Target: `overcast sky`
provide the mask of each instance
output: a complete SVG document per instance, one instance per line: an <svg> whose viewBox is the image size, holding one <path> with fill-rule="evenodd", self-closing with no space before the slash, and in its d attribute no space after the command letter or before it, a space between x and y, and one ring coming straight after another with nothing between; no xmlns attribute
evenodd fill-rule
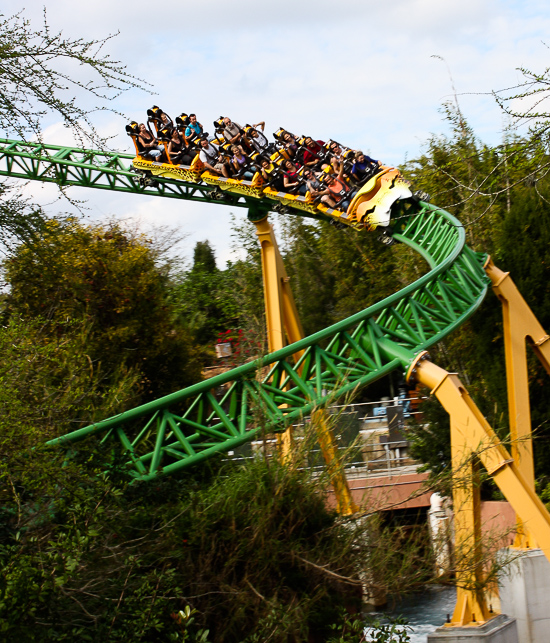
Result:
<svg viewBox="0 0 550 643"><path fill-rule="evenodd" d="M204 0L194 3L183 0L165 0L156 3L139 0L80 1L52 0L46 3L49 26L68 37L99 38L119 30L120 34L108 43L107 52L125 63L130 73L149 82L155 96L134 89L118 97L112 106L130 119L143 120L146 109L156 103L173 116L194 111L207 131L213 132L212 120L225 114L241 124L265 120L268 134L282 126L296 133L334 139L394 166L419 154L430 135L448 133L440 111L441 103L452 98L451 73L462 111L479 137L487 143L499 143L504 121L489 92L514 85L521 80L518 66L541 71L549 64L550 5L547 1L467 0L395 0L386 3L369 0L283 0L268 2ZM87 200L91 219L136 217L145 224L178 225L188 236L181 249L189 256L196 241L208 238L216 249L220 268L230 256L230 211L228 207L72 188L73 197ZM131 152L131 141L124 135L125 118L105 113L92 117L103 134L121 134L112 143L113 148ZM46 121L45 142L69 144L70 136L54 118ZM38 29L41 22L44 2L29 0L19 6ZM30 185L27 192L43 204L55 199L55 186Z"/></svg>

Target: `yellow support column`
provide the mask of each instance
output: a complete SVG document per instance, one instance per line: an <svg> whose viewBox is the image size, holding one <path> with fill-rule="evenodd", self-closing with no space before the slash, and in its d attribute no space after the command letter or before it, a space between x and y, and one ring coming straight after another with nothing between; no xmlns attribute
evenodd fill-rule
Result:
<svg viewBox="0 0 550 643"><path fill-rule="evenodd" d="M510 432L512 455L524 478L534 492L535 484L529 393L526 347L528 341L544 366L550 374L550 338L543 328L515 285L509 274L499 270L489 258L484 268L493 285L493 290L502 304ZM515 546L521 548L537 548L537 543L518 519Z"/></svg>
<svg viewBox="0 0 550 643"><path fill-rule="evenodd" d="M282 348L286 345L284 331L282 299L282 287L281 280L284 276L279 272L282 261L274 237L273 229L267 218L260 221L254 221L261 248L262 269L266 318L268 349L270 353Z"/></svg>
<svg viewBox="0 0 550 643"><path fill-rule="evenodd" d="M280 254L272 226L266 217L258 221L254 221L261 248L262 267L268 347L270 353L282 348L289 343L293 343L304 337L296 306L289 283L289 279ZM283 433L278 435L279 447L284 460L291 457L292 445L292 426Z"/></svg>
<svg viewBox="0 0 550 643"><path fill-rule="evenodd" d="M316 431L318 440L327 466L337 502L337 512L341 515L352 515L358 511L357 506L353 500L349 486L344 472L337 454L337 450L332 432L327 417L327 413L323 408L312 412L311 419Z"/></svg>
<svg viewBox="0 0 550 643"><path fill-rule="evenodd" d="M254 221L261 248L262 266L268 343L269 351L273 352L287 345L285 337L289 344L302 339L304 335L286 271L271 224L267 217ZM337 511L343 515L350 515L358 510L352 499L348 483L337 456L337 450L327 418L325 409L319 409L312 414L312 421L316 427L318 440L331 478L337 501ZM292 450L292 427L278 436L280 451L284 460L290 459ZM293 356L297 361L302 353L297 353Z"/></svg>
<svg viewBox="0 0 550 643"><path fill-rule="evenodd" d="M455 543L455 564L457 587L457 600L451 623L458 625L466 625L472 622L485 622L489 617L489 612L482 587L483 583L481 524L478 466L469 447L465 443L459 427L454 424L451 415L451 441L453 484L453 500Z"/></svg>
<svg viewBox="0 0 550 643"><path fill-rule="evenodd" d="M282 348L289 343L297 342L304 337L303 331L296 306L289 283L290 281L280 254L272 226L266 217L259 221L254 221L261 248L262 265L266 319L269 353ZM285 341L285 334L288 341Z"/></svg>
<svg viewBox="0 0 550 643"><path fill-rule="evenodd" d="M451 417L451 439L453 446L453 472L457 472L453 484L453 501L458 522L456 537L457 564L458 596L457 604L451 625L471 625L475 614L476 623L480 624L490 618L480 585L481 569L479 564L479 517L477 519L475 471L470 469L473 457L477 457L491 476L546 556L550 561L550 515L530 484L523 475L514 460L502 444L477 407L456 375L447 372L421 356L410 368L408 377L414 374L417 380L429 387ZM466 471L465 483L462 484L460 471Z"/></svg>

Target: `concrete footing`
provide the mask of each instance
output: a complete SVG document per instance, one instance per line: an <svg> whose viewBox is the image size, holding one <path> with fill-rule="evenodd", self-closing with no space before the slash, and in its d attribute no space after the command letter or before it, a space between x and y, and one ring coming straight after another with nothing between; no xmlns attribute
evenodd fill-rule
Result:
<svg viewBox="0 0 550 643"><path fill-rule="evenodd" d="M548 643L550 639L550 563L540 549L524 550L523 554L508 567L507 573L499 578L499 588L502 612L516 619L519 639L523 643ZM509 551L505 550L501 553L506 557Z"/></svg>
<svg viewBox="0 0 550 643"><path fill-rule="evenodd" d="M454 627L449 627L443 626L427 636L428 643L518 643L524 641L518 638L518 634L515 619L511 618L504 614L501 614L478 626Z"/></svg>

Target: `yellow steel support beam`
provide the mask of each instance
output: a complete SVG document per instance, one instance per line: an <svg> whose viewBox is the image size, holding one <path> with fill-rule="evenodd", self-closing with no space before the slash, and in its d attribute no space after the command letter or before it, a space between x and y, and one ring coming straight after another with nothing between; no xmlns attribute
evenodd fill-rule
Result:
<svg viewBox="0 0 550 643"><path fill-rule="evenodd" d="M457 588L457 600L451 623L463 625L473 622L485 622L489 617L489 612L483 589L483 579L480 501L478 467L476 460L472 457L468 457L468 447L463 443L461 433L451 424L451 443L453 478L453 499L455 542L455 557Z"/></svg>
<svg viewBox="0 0 550 643"><path fill-rule="evenodd" d="M267 217L259 221L255 221L256 231L260 242L261 252L268 347L270 353L282 348L288 344L303 339L304 335L284 264L282 260L272 226ZM292 426L283 433L278 435L278 440L283 459L289 458L292 450Z"/></svg>
<svg viewBox="0 0 550 643"><path fill-rule="evenodd" d="M261 247L262 264L268 343L269 352L273 352L287 345L286 338L290 344L299 341L304 335L290 286L289 279L280 254L272 226L267 218L254 222Z"/></svg>
<svg viewBox="0 0 550 643"><path fill-rule="evenodd" d="M254 221L261 248L262 265L267 332L269 352L273 352L304 337L303 331L284 264L279 251L273 228L267 218L258 221ZM319 442L335 492L338 512L343 515L350 515L358 510L352 499L348 483L337 456L337 450L325 409L318 409L312 416L312 421L316 429ZM292 449L292 428L290 428L278 437L280 449L283 459L290 458ZM297 353L294 358L298 360L302 353Z"/></svg>
<svg viewBox="0 0 550 643"><path fill-rule="evenodd" d="M315 428L317 436L327 467L334 490L337 502L337 510L340 515L351 515L357 512L358 508L353 500L347 480L338 456L333 434L330 425L326 411L323 409L318 409L313 412L311 416L311 421Z"/></svg>
<svg viewBox="0 0 550 643"><path fill-rule="evenodd" d="M410 368L408 378L413 373L420 382L429 387L450 415L453 464L453 501L457 524L456 535L458 598L451 625L472 625L474 614L476 623L481 623L490 618L480 585L481 575L479 556L479 514L474 476L473 457L477 457L491 476L546 556L550 561L550 515L513 459L487 422L456 375L447 372L426 359L418 359ZM464 480L462 474L465 469L466 473Z"/></svg>
<svg viewBox="0 0 550 643"><path fill-rule="evenodd" d="M493 284L493 290L502 303L509 415L511 446L512 455L518 468L534 492L535 484L529 393L526 347L528 341L546 370L550 373L550 338L543 328L515 285L509 274L498 269L489 258L485 266L486 272ZM518 516L517 533L514 545L520 548L536 548L537 544L532 535L521 522Z"/></svg>

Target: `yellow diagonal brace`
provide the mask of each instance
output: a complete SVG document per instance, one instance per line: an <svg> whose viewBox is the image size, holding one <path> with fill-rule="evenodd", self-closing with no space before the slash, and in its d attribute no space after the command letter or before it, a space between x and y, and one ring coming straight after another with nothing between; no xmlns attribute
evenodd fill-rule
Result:
<svg viewBox="0 0 550 643"><path fill-rule="evenodd" d="M271 224L267 218L258 221L254 221L261 248L263 278L268 342L269 351L272 352L301 339L304 335L286 271ZM312 413L312 421L316 429L318 439L329 473L337 501L337 511L344 516L357 512L357 508L352 499L348 483L337 454L337 450L327 418L327 413L323 408ZM291 458L292 449L292 426L282 434L278 436L279 444L283 460ZM301 357L303 350L293 355L296 361Z"/></svg>
<svg viewBox="0 0 550 643"><path fill-rule="evenodd" d="M263 278L269 353L288 345L303 339L304 334L290 286L289 279L280 254L272 226L266 218L255 222L256 230L261 248Z"/></svg>
<svg viewBox="0 0 550 643"><path fill-rule="evenodd" d="M481 413L456 375L448 373L428 360L415 363L415 376L420 382L429 387L451 417L451 440L453 445L453 461L454 467L468 462L471 457L476 456L486 469L545 554L550 561L550 515L517 465ZM473 486L461 485L459 478L453 492L453 501L457 511L459 526L456 537L457 553L471 551L476 548L476 510ZM480 589L459 589L457 607L453 616L453 625L464 625L477 609L476 622L484 621L489 617ZM467 561L457 561L458 586L462 588L477 588L478 570Z"/></svg>
<svg viewBox="0 0 550 643"><path fill-rule="evenodd" d="M550 343L548 335L543 328L515 285L509 274L498 269L489 258L484 268L493 285L493 290L502 304L510 430L512 456L526 481L534 492L535 484L531 424L526 346L527 341L531 345L544 367L550 374ZM517 536L515 542L515 546L534 548L537 544L518 519Z"/></svg>
<svg viewBox="0 0 550 643"><path fill-rule="evenodd" d="M338 457L335 441L325 409L318 409L313 412L311 416L311 421L316 431L317 436L327 467L330 479L333 486L337 503L337 510L340 515L351 515L357 512L358 508L353 500L349 486L341 463Z"/></svg>

